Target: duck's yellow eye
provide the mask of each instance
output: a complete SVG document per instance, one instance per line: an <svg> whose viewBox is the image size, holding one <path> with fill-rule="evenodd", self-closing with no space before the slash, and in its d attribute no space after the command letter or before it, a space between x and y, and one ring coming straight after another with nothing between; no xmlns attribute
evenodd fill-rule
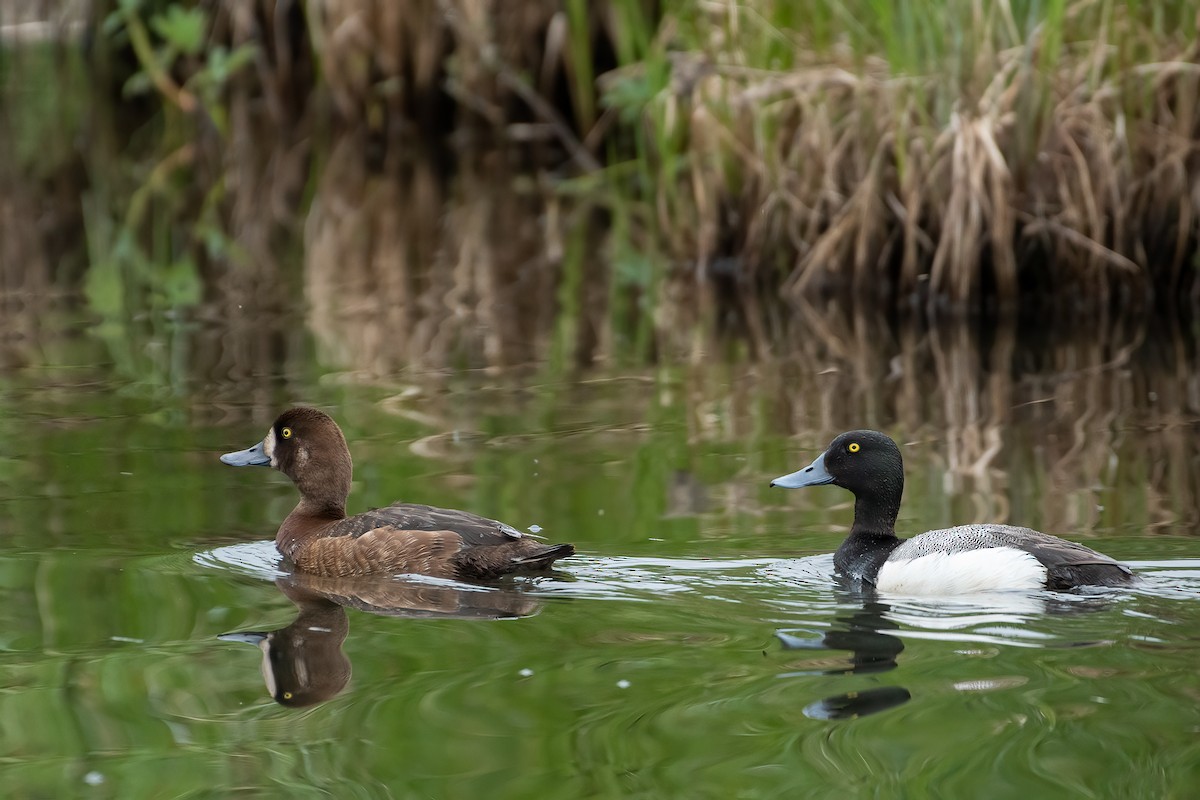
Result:
<svg viewBox="0 0 1200 800"><path fill-rule="evenodd" d="M292 429L288 427L281 428L281 436L285 439L289 439L293 434Z"/></svg>
<svg viewBox="0 0 1200 800"><path fill-rule="evenodd" d="M289 700L293 698L293 693L286 691L282 695L285 700Z"/></svg>
<svg viewBox="0 0 1200 800"><path fill-rule="evenodd" d="M860 446L858 442L853 442L848 445L848 451L851 453L856 453L860 451Z"/></svg>

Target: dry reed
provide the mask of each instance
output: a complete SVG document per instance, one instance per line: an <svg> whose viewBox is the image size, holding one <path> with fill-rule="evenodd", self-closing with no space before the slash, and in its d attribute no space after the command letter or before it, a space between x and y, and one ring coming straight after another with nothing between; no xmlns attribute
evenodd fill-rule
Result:
<svg viewBox="0 0 1200 800"><path fill-rule="evenodd" d="M944 312L1017 307L1034 295L1101 310L1115 303L1143 305L1152 290L1167 298L1194 285L1195 254L1200 237L1200 157L1200 42L1195 33L1156 31L1156 16L1131 5L1081 1L1068 6L1062 20L1044 20L1025 34L994 5L988 18L964 22L958 74L924 73L840 47L817 47L803 29L752 33L780 4L696 3L707 14L702 53L671 61L676 76L655 99L646 122L654 142L683 138L685 159L677 177L662 169L652 225L677 228L661 237L672 256L706 265L726 256L742 256L741 268L752 281L781 273L783 295L793 299L836 291ZM786 36L795 64L785 69L754 68L756 42ZM675 169L678 153L660 147L658 157ZM1063 43L1064 30L1079 38Z"/></svg>

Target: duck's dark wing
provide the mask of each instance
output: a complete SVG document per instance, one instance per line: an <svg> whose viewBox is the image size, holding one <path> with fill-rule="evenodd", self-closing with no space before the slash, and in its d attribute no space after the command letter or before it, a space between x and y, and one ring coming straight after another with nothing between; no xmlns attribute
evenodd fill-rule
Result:
<svg viewBox="0 0 1200 800"><path fill-rule="evenodd" d="M521 531L498 521L459 510L440 508L421 504L397 503L386 507L376 509L341 520L326 529L325 536L357 538L384 527L402 531L450 531L461 537L463 544L468 547L490 546L510 543L523 537Z"/></svg>
<svg viewBox="0 0 1200 800"><path fill-rule="evenodd" d="M1034 536L1026 547L1047 569L1047 588L1054 590L1064 590L1084 585L1107 586L1127 585L1135 580L1134 573L1130 568L1099 552L1080 544L1033 531Z"/></svg>
<svg viewBox="0 0 1200 800"><path fill-rule="evenodd" d="M936 552L952 553L987 548L1011 548L1027 551L1047 568L1047 588L1060 590L1082 585L1126 585L1135 579L1131 569L1109 557L1083 545L1027 528L1002 525L968 525L928 532L905 541L892 552L891 559L910 559Z"/></svg>

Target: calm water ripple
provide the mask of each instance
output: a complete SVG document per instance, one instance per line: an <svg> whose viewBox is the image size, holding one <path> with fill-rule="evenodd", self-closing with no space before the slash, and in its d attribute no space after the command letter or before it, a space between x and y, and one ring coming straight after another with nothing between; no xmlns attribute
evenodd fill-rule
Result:
<svg viewBox="0 0 1200 800"><path fill-rule="evenodd" d="M454 392L406 399L416 414L401 417L374 404L367 388L336 389L355 452L355 509L409 497L538 526L581 549L552 574L481 586L412 576L346 582L289 574L267 536L295 503L294 487L267 470L248 477L221 469L215 457L265 424L243 407L213 430L164 415L137 414L100 391L84 425L15 424L6 417L12 465L1 460L0 549L0 772L13 797L331 796L538 797L1186 797L1200 781L1200 689L1195 670L1200 635L1200 543L1185 531L1145 534L1139 521L1109 517L1097 546L1132 563L1144 580L1130 589L1063 594L1011 593L941 599L859 595L837 587L830 554L842 537L850 507L821 496L783 500L760 483L794 459L794 443L722 434L720 405L704 413L715 438L671 417L644 427L633 417L661 412L629 409L627 386L594 407L578 408L570 391L557 417L550 397L500 392L484 414ZM929 526L952 502L936 457L914 453L908 524Z"/></svg>

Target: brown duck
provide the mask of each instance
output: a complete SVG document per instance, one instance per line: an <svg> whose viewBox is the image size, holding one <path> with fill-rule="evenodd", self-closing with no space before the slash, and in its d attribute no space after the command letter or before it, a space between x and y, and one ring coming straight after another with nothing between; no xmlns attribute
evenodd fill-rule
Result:
<svg viewBox="0 0 1200 800"><path fill-rule="evenodd" d="M281 414L262 441L247 449L221 456L221 461L232 466L272 466L291 478L301 495L299 503L283 522L276 536L276 548L301 571L326 576L415 573L447 578L488 579L512 573L545 570L556 560L575 553L571 544L550 545L536 541L507 524L462 511L402 502L348 517L344 511L351 484L352 461L344 435L334 420L315 408L295 407Z"/></svg>

